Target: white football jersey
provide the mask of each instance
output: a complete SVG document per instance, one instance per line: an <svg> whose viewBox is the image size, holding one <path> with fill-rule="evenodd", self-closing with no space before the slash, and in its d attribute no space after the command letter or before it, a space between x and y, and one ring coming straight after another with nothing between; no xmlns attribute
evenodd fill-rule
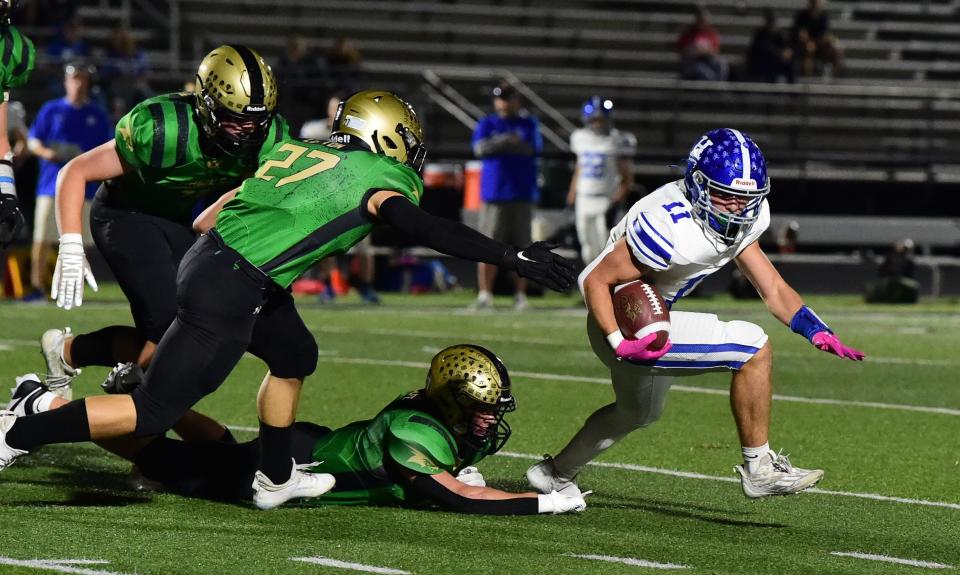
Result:
<svg viewBox="0 0 960 575"><path fill-rule="evenodd" d="M576 184L577 188L577 199L593 197L609 198L616 190L620 180L617 160L622 157L632 157L635 153L637 142L632 134L613 129L606 135L598 134L588 128L579 128L572 133L570 139L571 151L577 155L578 177Z"/></svg>
<svg viewBox="0 0 960 575"><path fill-rule="evenodd" d="M693 214L692 207L685 194L685 186L682 179L664 185L634 204L623 219L611 229L607 246L625 237L629 248L638 261L651 268L657 288L669 306L692 290L704 279L724 266L744 249L757 240L770 224L769 202L763 201L758 220L731 245L727 245L707 235L703 222Z"/></svg>

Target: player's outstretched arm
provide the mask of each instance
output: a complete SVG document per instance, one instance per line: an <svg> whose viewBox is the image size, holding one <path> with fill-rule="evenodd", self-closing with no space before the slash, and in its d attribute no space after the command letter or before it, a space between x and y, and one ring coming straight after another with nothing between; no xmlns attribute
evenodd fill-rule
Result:
<svg viewBox="0 0 960 575"><path fill-rule="evenodd" d="M514 271L555 291L566 291L575 281L574 265L564 258L552 252L552 246L542 242L537 242L521 250L490 238L460 223L433 216L419 208L399 193L388 190L381 190L370 197L367 207L369 213L380 221L393 225L423 245L444 253L468 260L492 264Z"/></svg>
<svg viewBox="0 0 960 575"><path fill-rule="evenodd" d="M754 243L743 250L736 258L737 265L762 297L766 306L774 316L796 333L804 336L817 348L843 358L859 361L864 360L865 354L842 343L829 327L810 308L805 305L802 298L782 277L761 249L758 243Z"/></svg>
<svg viewBox="0 0 960 575"><path fill-rule="evenodd" d="M511 493L484 486L473 486L463 483L446 471L431 475L404 470L407 474L407 480L414 489L432 501L455 512L474 514L501 515L516 515L553 514L582 511L587 506L582 496L566 496L555 492L548 495L539 495L531 492L525 493Z"/></svg>
<svg viewBox="0 0 960 575"><path fill-rule="evenodd" d="M87 183L107 180L122 175L125 169L115 146L116 141L112 140L70 160L60 171L57 178L55 203L58 228L60 232L60 247L52 285L51 298L56 300L58 306L68 310L82 305L85 280L95 292L99 289L85 256L82 240L82 211Z"/></svg>

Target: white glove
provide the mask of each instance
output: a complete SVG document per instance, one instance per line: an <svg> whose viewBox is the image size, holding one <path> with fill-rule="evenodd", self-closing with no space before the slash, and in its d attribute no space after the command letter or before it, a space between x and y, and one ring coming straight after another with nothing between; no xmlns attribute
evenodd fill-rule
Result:
<svg viewBox="0 0 960 575"><path fill-rule="evenodd" d="M538 512L542 514L548 513L557 514L572 512L582 512L586 507L586 503L583 495L565 495L553 490L551 493L538 495Z"/></svg>
<svg viewBox="0 0 960 575"><path fill-rule="evenodd" d="M98 291L98 286L89 265L84 253L81 233L68 233L62 235L60 239L60 247L53 279L51 298L56 300L57 306L69 310L74 306L81 307L83 300L84 279L94 291Z"/></svg>
<svg viewBox="0 0 960 575"><path fill-rule="evenodd" d="M470 486L479 487L486 487L486 483L484 477L479 471L477 467L470 466L463 469L457 474L456 479L462 483Z"/></svg>

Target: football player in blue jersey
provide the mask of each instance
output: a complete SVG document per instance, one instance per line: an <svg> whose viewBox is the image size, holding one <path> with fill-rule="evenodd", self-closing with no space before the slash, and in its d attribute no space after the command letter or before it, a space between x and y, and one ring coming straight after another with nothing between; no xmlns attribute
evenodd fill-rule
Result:
<svg viewBox="0 0 960 575"><path fill-rule="evenodd" d="M670 343L657 350L648 349L656 334L637 340L624 340L615 318L611 294L614 287L641 279L652 279L671 308L705 278L733 260L756 288L771 314L820 350L859 362L865 354L845 345L779 274L756 242L771 221L767 201L770 185L763 153L747 135L735 129L718 129L706 133L690 151L684 178L665 185L637 202L611 231L605 250L583 270L578 280L589 311L587 329L593 352L610 369L616 400L593 413L582 428L560 453L529 468L527 478L538 491L577 491L576 475L590 461L632 431L654 423L661 415L671 382L678 376L718 370L731 371L730 401L742 448L743 464L735 466L744 494L750 498L797 493L814 485L823 477L823 470L795 468L787 457L769 448L768 437L772 395L772 352L763 328L744 321L721 321L715 314L671 311Z"/></svg>

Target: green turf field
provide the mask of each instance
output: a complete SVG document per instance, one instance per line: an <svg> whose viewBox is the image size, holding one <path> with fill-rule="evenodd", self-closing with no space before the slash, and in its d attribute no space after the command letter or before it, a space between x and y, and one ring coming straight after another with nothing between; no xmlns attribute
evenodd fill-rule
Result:
<svg viewBox="0 0 960 575"><path fill-rule="evenodd" d="M0 573L64 572L98 574L356 573L297 559L316 558L361 564L381 573L521 574L650 573L669 568L699 573L848 574L925 572L939 565L960 569L960 305L950 300L908 307L866 307L853 298L812 298L810 303L848 343L867 352L869 360L859 365L819 352L768 316L759 303L724 300L685 300L683 309L712 310L724 318L753 320L769 331L775 354L775 393L771 445L790 453L796 465L826 469L818 490L789 498L747 501L730 469L741 457L725 394L728 377L718 374L684 380L672 391L663 420L621 442L582 475L580 486L594 491L585 512L577 516L492 518L390 508L287 508L262 513L244 506L187 500L172 495L134 492L126 487L127 464L91 446L56 446L23 458L0 475ZM304 299L300 310L318 339L322 354L318 371L306 386L299 419L335 426L370 416L397 394L423 385L425 364L440 347L461 342L479 343L496 351L510 368L519 407L510 420L515 432L505 452L480 466L492 485L521 490L524 471L540 454L558 450L592 410L611 401L613 393L585 342L584 312L574 298L551 298L521 316L504 309L488 315L463 312L469 294L451 296L387 297L385 307L368 308L345 302L322 308ZM129 320L116 290L109 290L69 313L52 307L0 303L0 371L3 387L12 386L14 375L43 368L35 339L47 328L69 324L78 332ZM255 394L264 370L258 359L246 358L218 393L201 403L200 410L240 428L256 425ZM90 368L76 382L77 395L96 393L107 369ZM837 554L879 555L918 562L902 565ZM595 557L635 560L632 564L601 561Z"/></svg>

